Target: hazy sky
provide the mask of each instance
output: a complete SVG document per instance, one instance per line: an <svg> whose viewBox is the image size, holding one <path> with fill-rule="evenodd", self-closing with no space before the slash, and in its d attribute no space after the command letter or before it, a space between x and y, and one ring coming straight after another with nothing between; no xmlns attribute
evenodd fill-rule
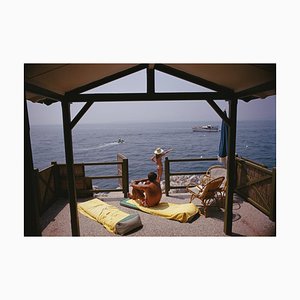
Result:
<svg viewBox="0 0 300 300"><path fill-rule="evenodd" d="M176 101L172 102L155 102L97 103L96 101L80 121L80 124L95 123L124 122L145 122L198 121L213 120L217 121L221 119L206 101ZM248 103L239 100L238 107L238 120L251 120L270 119L274 120L276 117L276 100L274 95L265 99L254 100ZM146 92L146 72L143 70L90 91L103 93L116 92ZM34 104L28 101L28 107L30 122L31 125L44 124L62 124L62 112L60 103L56 103L49 106L38 104ZM155 87L157 92L190 92L209 91L209 90L188 82L160 72L156 70L155 75ZM73 103L71 106L72 116L75 116L85 103ZM216 101L221 109L228 109L228 104L224 101Z"/></svg>

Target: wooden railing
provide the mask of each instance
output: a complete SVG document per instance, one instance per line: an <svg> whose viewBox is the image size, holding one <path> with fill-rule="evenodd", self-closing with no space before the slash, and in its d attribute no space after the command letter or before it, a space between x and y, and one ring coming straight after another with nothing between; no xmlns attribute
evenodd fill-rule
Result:
<svg viewBox="0 0 300 300"><path fill-rule="evenodd" d="M57 196L56 181L56 167L53 163L52 165L40 171L37 169L34 170L34 174L36 183L35 185L37 188L36 192L37 196L38 209L40 214L41 214L47 210L56 200Z"/></svg>
<svg viewBox="0 0 300 300"><path fill-rule="evenodd" d="M118 179L119 185L121 189L116 188L110 189L97 189L87 190L90 192L108 192L119 191L123 191L124 195L126 198L129 191L128 166L128 159L123 155L118 153L117 157L117 161L115 162L97 162L83 163L84 166L98 166L117 165L117 170L118 174L116 175L112 175L90 176L85 176L85 178L91 180L95 179L99 180L112 179Z"/></svg>
<svg viewBox="0 0 300 300"><path fill-rule="evenodd" d="M236 157L236 169L235 192L269 217L271 221L276 221L276 168L270 169L263 165L242 157ZM171 186L171 176L182 175L188 175L205 174L206 170L183 172L171 172L171 163L193 162L202 161L216 161L218 158L203 158L181 159L168 159L166 156L165 161L165 192L168 197L170 189L183 189L187 186Z"/></svg>
<svg viewBox="0 0 300 300"><path fill-rule="evenodd" d="M172 176L183 175L194 175L205 174L207 169L203 170L192 171L180 172L171 172L171 163L180 163L193 162L197 162L202 161L200 162L209 161L218 161L217 157L203 158L198 158L178 159L168 159L168 157L166 157L164 162L165 168L165 192L168 197L170 189L175 189L186 188L186 186L171 186L171 181L170 177Z"/></svg>
<svg viewBox="0 0 300 300"><path fill-rule="evenodd" d="M117 192L123 192L126 198L129 190L128 163L128 159L122 154L117 154L117 161L111 162L96 162L80 163L74 164L74 173L77 197L88 197L93 195L93 193L119 191ZM41 214L55 202L60 197L68 197L67 169L66 164L57 164L56 162L52 162L48 168L40 171L36 168L35 172L35 176L37 184L37 193L39 212ZM117 166L117 175L86 176L85 171L86 166L109 166L107 165ZM108 189L93 189L93 180L105 180L108 179L118 179L120 188Z"/></svg>
<svg viewBox="0 0 300 300"><path fill-rule="evenodd" d="M253 205L262 212L268 216L272 221L276 221L276 168L270 169L263 165L242 157L236 157L236 187L235 192Z"/></svg>
<svg viewBox="0 0 300 300"><path fill-rule="evenodd" d="M236 183L235 192L268 216L272 221L276 221L276 168L269 170L263 165L257 163L245 158L236 157ZM94 162L74 164L74 173L76 186L77 196L80 197L92 196L95 192L107 192L116 191L123 192L126 198L129 190L128 160L123 154L118 154L116 162ZM36 168L35 175L39 212L41 214L55 202L60 197L67 197L68 193L67 182L67 170L65 164L59 164L52 162L51 166L40 171ZM170 159L166 157L164 162L165 166L165 192L168 197L170 189L183 189L187 186L171 186L171 177L179 175L191 175L205 174L208 169L182 172L171 172L171 164L178 163L217 161L217 157L204 158ZM85 176L85 166L102 166L105 165L117 165L117 175ZM114 179L118 179L120 188L110 189L93 189L92 180L99 180Z"/></svg>

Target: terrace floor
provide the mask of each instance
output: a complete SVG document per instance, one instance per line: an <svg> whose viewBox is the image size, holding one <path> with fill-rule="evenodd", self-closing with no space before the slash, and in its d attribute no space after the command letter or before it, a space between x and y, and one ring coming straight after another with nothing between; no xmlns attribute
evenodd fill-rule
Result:
<svg viewBox="0 0 300 300"><path fill-rule="evenodd" d="M183 223L148 214L128 208L124 207L119 204L123 197L123 192L111 192L100 199L128 213L139 213L143 226L142 228L127 235L135 237L145 236L149 237L170 236L199 236L226 236L224 232L224 210L216 208L211 208L207 218L202 214L191 223ZM233 236L276 236L276 223L271 221L268 217L242 198L235 194L233 208ZM72 236L71 227L69 202L65 199L60 199L46 211L41 218L42 236ZM80 236L111 236L120 237L109 232L100 224L78 213L79 219ZM189 202L189 194L185 193L173 193L168 196L164 195L161 202L185 203ZM78 203L92 199L92 198L79 199ZM200 202L194 199L193 203L200 207Z"/></svg>

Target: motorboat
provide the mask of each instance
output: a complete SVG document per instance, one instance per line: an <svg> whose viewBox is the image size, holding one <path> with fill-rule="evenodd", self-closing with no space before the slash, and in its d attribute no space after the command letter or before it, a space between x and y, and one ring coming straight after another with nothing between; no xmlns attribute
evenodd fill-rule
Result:
<svg viewBox="0 0 300 300"><path fill-rule="evenodd" d="M219 131L219 127L217 126L208 125L204 125L202 126L198 126L192 127L193 132L217 132Z"/></svg>
<svg viewBox="0 0 300 300"><path fill-rule="evenodd" d="M119 143L124 143L125 141L123 139L119 138L117 142L117 143L121 144Z"/></svg>

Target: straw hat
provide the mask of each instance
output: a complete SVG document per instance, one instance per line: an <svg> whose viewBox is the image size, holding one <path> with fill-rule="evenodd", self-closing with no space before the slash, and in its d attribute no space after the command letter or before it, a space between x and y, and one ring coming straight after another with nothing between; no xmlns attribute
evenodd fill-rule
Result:
<svg viewBox="0 0 300 300"><path fill-rule="evenodd" d="M154 152L154 154L158 155L163 153L164 151L164 150L160 148L156 148Z"/></svg>

